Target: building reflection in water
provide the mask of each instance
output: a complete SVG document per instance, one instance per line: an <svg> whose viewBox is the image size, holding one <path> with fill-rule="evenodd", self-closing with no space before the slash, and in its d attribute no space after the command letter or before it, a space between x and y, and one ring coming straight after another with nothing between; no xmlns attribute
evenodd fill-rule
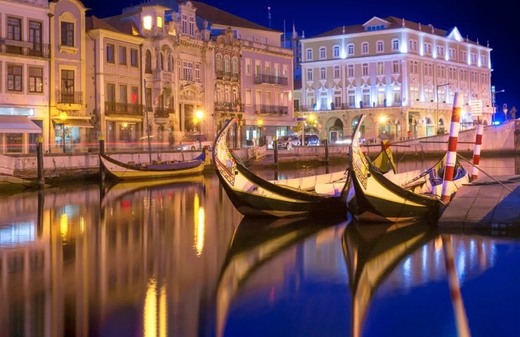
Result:
<svg viewBox="0 0 520 337"><path fill-rule="evenodd" d="M311 331L305 324L315 324L320 305L332 306L335 301L340 301L332 310L340 314L328 318L327 324L340 324L344 332L350 315L349 272L342 248L342 236L346 225L324 227L302 236L291 230L254 242L256 235L251 236L246 247L236 255L232 244L243 218L233 207L213 174L199 180L173 183L118 184L103 192L96 185L22 193L0 198L0 336L183 336L215 336L220 325L222 336L236 330L237 314L256 316L259 310L271 310L282 303L288 305L305 296L311 282L317 290L313 302L300 305L305 317L296 322ZM447 280L442 241L433 239L402 259L376 288L378 298ZM513 238L470 235L450 235L454 253L454 262L461 288L495 266L498 259L505 254L496 247L511 245ZM334 284L333 291L327 292L327 284ZM282 322L291 328L291 318ZM276 240L287 238L285 243Z"/></svg>

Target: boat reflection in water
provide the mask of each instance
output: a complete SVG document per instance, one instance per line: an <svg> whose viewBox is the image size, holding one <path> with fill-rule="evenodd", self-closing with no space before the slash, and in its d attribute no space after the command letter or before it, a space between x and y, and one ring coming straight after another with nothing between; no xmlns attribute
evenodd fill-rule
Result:
<svg viewBox="0 0 520 337"><path fill-rule="evenodd" d="M358 337L362 336L363 323L370 307L371 301L379 286L391 273L395 267L416 250L430 241L438 235L436 228L429 224L421 223L408 223L396 225L380 224L362 224L354 223L346 228L343 238L343 247L348 269L350 290L352 294L351 319L351 337Z"/></svg>
<svg viewBox="0 0 520 337"><path fill-rule="evenodd" d="M280 222L251 222L235 210L215 175L205 175L203 182L166 183L156 186L115 185L111 190L101 190L97 185L62 188L0 196L0 336L135 336L214 337L220 334L226 337L301 337L348 336L354 325L363 337L415 337L462 336L465 320L472 337L500 337L519 336L520 270L520 240L511 234L440 233L428 241L429 229L422 233L416 228L377 231L355 226L346 219L336 222L287 220Z"/></svg>
<svg viewBox="0 0 520 337"><path fill-rule="evenodd" d="M326 223L307 218L281 218L276 220L256 217L245 217L236 229L229 247L218 284L216 297L217 305L216 319L217 323L217 337L224 336L225 326L230 306L234 296L240 287L252 272L277 255L287 251L298 249L297 244L314 234L316 242L319 236L319 232L331 227L335 229L347 225L350 220L330 220Z"/></svg>

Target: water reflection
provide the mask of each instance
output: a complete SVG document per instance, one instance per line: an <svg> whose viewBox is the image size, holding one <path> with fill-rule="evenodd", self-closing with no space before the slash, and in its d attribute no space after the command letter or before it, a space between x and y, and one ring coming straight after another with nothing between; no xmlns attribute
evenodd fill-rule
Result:
<svg viewBox="0 0 520 337"><path fill-rule="evenodd" d="M472 336L519 336L520 270L520 240L510 234L501 236L475 233L438 233L430 238L430 229L418 226L394 230L357 228L345 220L332 223L312 222L296 219L291 223L244 219L232 206L214 174L197 181L117 185L105 190L96 185L55 189L0 197L0 336L175 336L180 337L249 336L347 336L354 328L363 336L460 336L461 312L467 319L468 330ZM459 303L450 294L458 288ZM446 252L449 243L452 253Z"/></svg>
<svg viewBox="0 0 520 337"><path fill-rule="evenodd" d="M225 327L230 305L241 284L245 282L249 275L263 264L283 252L287 254L296 254L300 242L312 235L316 235L319 231L332 226L338 227L347 225L350 220L331 221L327 223L305 218L262 219L246 217L241 221L234 234L227 252L220 279L217 288L216 300L217 332L218 337L224 336ZM287 253L288 250L296 251L292 253ZM317 240L315 244L321 244Z"/></svg>

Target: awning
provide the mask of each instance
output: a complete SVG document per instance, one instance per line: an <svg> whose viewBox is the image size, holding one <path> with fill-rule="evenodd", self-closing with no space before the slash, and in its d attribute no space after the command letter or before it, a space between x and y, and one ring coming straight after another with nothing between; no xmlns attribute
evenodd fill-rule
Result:
<svg viewBox="0 0 520 337"><path fill-rule="evenodd" d="M64 125L68 127L78 127L93 128L89 120L81 119L68 119L64 121L58 120L53 120L54 123L60 125Z"/></svg>
<svg viewBox="0 0 520 337"><path fill-rule="evenodd" d="M11 115L7 116L0 116L0 133L40 133L42 132L41 128L37 125L31 120L25 116L18 116Z"/></svg>

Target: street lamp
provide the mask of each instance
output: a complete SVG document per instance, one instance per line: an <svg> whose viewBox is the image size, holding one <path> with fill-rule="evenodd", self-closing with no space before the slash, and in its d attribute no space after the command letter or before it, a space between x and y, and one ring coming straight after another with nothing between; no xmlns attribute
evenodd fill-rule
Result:
<svg viewBox="0 0 520 337"><path fill-rule="evenodd" d="M497 93L501 93L505 92L505 89L500 90L496 91L494 86L492 86L492 109L493 113L492 118L492 124L495 124L496 108L496 99L495 101L496 95Z"/></svg>
<svg viewBox="0 0 520 337"><path fill-rule="evenodd" d="M438 116L439 106L439 88L442 87L450 85L450 83L442 83L444 84L440 84L436 85L436 99L437 103L436 111L435 130L436 134L439 134L439 120Z"/></svg>
<svg viewBox="0 0 520 337"><path fill-rule="evenodd" d="M62 130L62 143L63 151L65 154L65 123L67 119L67 114L66 112L62 112L59 114L59 118L61 122Z"/></svg>
<svg viewBox="0 0 520 337"><path fill-rule="evenodd" d="M195 121L198 125L199 141L199 149L202 148L201 143L201 124L204 117L204 115L203 111L199 110L198 109L195 113Z"/></svg>

